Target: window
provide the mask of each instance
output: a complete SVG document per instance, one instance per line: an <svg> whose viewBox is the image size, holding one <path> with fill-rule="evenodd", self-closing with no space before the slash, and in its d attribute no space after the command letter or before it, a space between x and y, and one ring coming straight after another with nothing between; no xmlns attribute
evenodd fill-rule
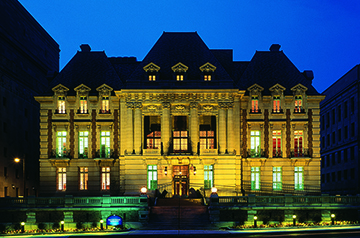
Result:
<svg viewBox="0 0 360 238"><path fill-rule="evenodd" d="M65 191L66 189L66 167L58 167L57 170L57 187L59 191Z"/></svg>
<svg viewBox="0 0 360 238"><path fill-rule="evenodd" d="M87 190L88 188L88 168L86 167L80 167L80 190Z"/></svg>
<svg viewBox="0 0 360 238"><path fill-rule="evenodd" d="M295 96L295 108L294 112L296 113L300 113L303 112L302 105L302 96Z"/></svg>
<svg viewBox="0 0 360 238"><path fill-rule="evenodd" d="M344 104L344 118L347 118L348 116L348 104L347 100Z"/></svg>
<svg viewBox="0 0 360 238"><path fill-rule="evenodd" d="M211 189L213 186L213 165L204 165L204 188L207 189Z"/></svg>
<svg viewBox="0 0 360 238"><path fill-rule="evenodd" d="M324 168L325 166L325 156L322 160L321 158L321 168Z"/></svg>
<svg viewBox="0 0 360 238"><path fill-rule="evenodd" d="M350 113L353 114L355 110L355 102L353 101L355 101L353 96L350 100Z"/></svg>
<svg viewBox="0 0 360 238"><path fill-rule="evenodd" d="M280 158L282 157L281 144L281 131L273 131L273 157L276 158Z"/></svg>
<svg viewBox="0 0 360 238"><path fill-rule="evenodd" d="M353 137L355 136L355 123L353 123L355 122L351 123L351 127L350 132L352 133L350 133L352 138Z"/></svg>
<svg viewBox="0 0 360 238"><path fill-rule="evenodd" d="M174 152L185 151L189 150L188 149L188 132L186 131L173 131L173 139L174 143L173 148Z"/></svg>
<svg viewBox="0 0 360 238"><path fill-rule="evenodd" d="M273 111L271 112L275 113L279 113L281 112L280 103L280 96L274 96L273 99Z"/></svg>
<svg viewBox="0 0 360 238"><path fill-rule="evenodd" d="M341 119L341 105L338 105L337 109L338 115L338 120L340 123Z"/></svg>
<svg viewBox="0 0 360 238"><path fill-rule="evenodd" d="M259 157L261 156L260 141L260 131L251 131L250 134L250 157Z"/></svg>
<svg viewBox="0 0 360 238"><path fill-rule="evenodd" d="M304 156L303 151L303 131L294 131L294 157L300 157Z"/></svg>
<svg viewBox="0 0 360 238"><path fill-rule="evenodd" d="M87 97L85 96L80 96L80 106L79 113L85 114L83 113L88 113L87 101Z"/></svg>
<svg viewBox="0 0 360 238"><path fill-rule="evenodd" d="M347 139L348 137L348 126L345 126L344 131L344 139Z"/></svg>
<svg viewBox="0 0 360 238"><path fill-rule="evenodd" d="M350 179L355 179L355 170L356 169L352 168L350 170Z"/></svg>
<svg viewBox="0 0 360 238"><path fill-rule="evenodd" d="M343 171L345 172L343 173L344 175L343 174L344 180L347 180L348 178L348 170L347 169Z"/></svg>
<svg viewBox="0 0 360 238"><path fill-rule="evenodd" d="M110 167L102 167L101 170L101 182L102 190L110 190Z"/></svg>
<svg viewBox="0 0 360 238"><path fill-rule="evenodd" d="M149 81L156 81L156 75L154 74L150 74L148 75Z"/></svg>
<svg viewBox="0 0 360 238"><path fill-rule="evenodd" d="M147 170L148 178L148 189L151 190L156 190L157 188L157 165L148 165L148 172Z"/></svg>
<svg viewBox="0 0 360 238"><path fill-rule="evenodd" d="M344 149L344 162L347 162L348 160L348 149Z"/></svg>
<svg viewBox="0 0 360 238"><path fill-rule="evenodd" d="M89 132L87 131L80 131L79 134L79 158L87 158L88 156L88 136Z"/></svg>
<svg viewBox="0 0 360 238"><path fill-rule="evenodd" d="M99 111L103 114L105 114L110 113L109 104L109 98L108 96L104 96L102 97L101 106L101 111Z"/></svg>
<svg viewBox="0 0 360 238"><path fill-rule="evenodd" d="M251 167L251 190L260 190L260 167Z"/></svg>
<svg viewBox="0 0 360 238"><path fill-rule="evenodd" d="M281 190L282 188L282 168L280 167L273 167L273 190Z"/></svg>
<svg viewBox="0 0 360 238"><path fill-rule="evenodd" d="M147 149L160 149L161 147L161 131L154 131L147 135Z"/></svg>
<svg viewBox="0 0 360 238"><path fill-rule="evenodd" d="M327 182L331 182L330 179L330 173L328 173L327 172L326 177Z"/></svg>
<svg viewBox="0 0 360 238"><path fill-rule="evenodd" d="M110 158L110 131L101 131L101 138L100 153L100 157L103 158Z"/></svg>
<svg viewBox="0 0 360 238"><path fill-rule="evenodd" d="M354 147L350 147L350 159L353 160L355 159L355 155L354 150L355 152Z"/></svg>
<svg viewBox="0 0 360 238"><path fill-rule="evenodd" d="M332 154L331 155L332 161L332 165L335 165L336 163L335 153L334 153Z"/></svg>
<svg viewBox="0 0 360 238"><path fill-rule="evenodd" d="M330 120L329 111L326 115L326 127L328 128L330 125Z"/></svg>
<svg viewBox="0 0 360 238"><path fill-rule="evenodd" d="M304 189L303 172L303 167L295 167L294 174L294 186L295 190L302 190Z"/></svg>
<svg viewBox="0 0 360 238"><path fill-rule="evenodd" d="M335 136L335 132L332 132L332 144L335 144L336 139Z"/></svg>
<svg viewBox="0 0 360 238"><path fill-rule="evenodd" d="M341 163L341 151L340 151L338 152L337 153L337 163Z"/></svg>
<svg viewBox="0 0 360 238"><path fill-rule="evenodd" d="M338 140L340 143L341 139L341 129L338 129Z"/></svg>
<svg viewBox="0 0 360 238"><path fill-rule="evenodd" d="M59 96L58 98L57 113L62 114L66 113L65 106L65 97L63 96Z"/></svg>
<svg viewBox="0 0 360 238"><path fill-rule="evenodd" d="M335 172L332 172L331 174L332 180L333 183L334 181L335 183L336 179L335 175L336 177Z"/></svg>
<svg viewBox="0 0 360 238"><path fill-rule="evenodd" d="M336 120L335 115L335 109L332 109L332 124L335 124Z"/></svg>
<svg viewBox="0 0 360 238"><path fill-rule="evenodd" d="M211 81L211 75L209 74L205 74L204 77L204 81Z"/></svg>
<svg viewBox="0 0 360 238"><path fill-rule="evenodd" d="M161 117L159 116L144 116L144 148L147 149L161 149Z"/></svg>
<svg viewBox="0 0 360 238"><path fill-rule="evenodd" d="M199 127L200 147L201 150L210 149L215 149L216 147L216 116L211 116L201 115L199 118L199 122L200 126Z"/></svg>
<svg viewBox="0 0 360 238"><path fill-rule="evenodd" d="M252 96L251 103L251 111L249 112L254 113L260 113L259 106L259 101L258 96Z"/></svg>
<svg viewBox="0 0 360 238"><path fill-rule="evenodd" d="M177 74L176 76L176 80L179 81L183 81L184 77L184 75L182 74Z"/></svg>
<svg viewBox="0 0 360 238"><path fill-rule="evenodd" d="M214 135L214 131L200 131L200 149L214 149L214 140L215 142Z"/></svg>
<svg viewBox="0 0 360 238"><path fill-rule="evenodd" d="M61 157L66 157L67 154L66 141L67 132L65 131L59 131L57 132L56 145L56 157L63 158Z"/></svg>
<svg viewBox="0 0 360 238"><path fill-rule="evenodd" d="M342 177L341 175L342 175L341 171L338 171L337 173L337 177L338 181L341 181Z"/></svg>

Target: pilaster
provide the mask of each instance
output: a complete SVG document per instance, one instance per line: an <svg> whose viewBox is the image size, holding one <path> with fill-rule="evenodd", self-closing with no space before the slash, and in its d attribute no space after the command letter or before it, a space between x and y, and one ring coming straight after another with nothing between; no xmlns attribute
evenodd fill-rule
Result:
<svg viewBox="0 0 360 238"><path fill-rule="evenodd" d="M126 154L132 154L134 149L134 138L133 129L134 131L133 122L133 103L128 102L127 104L126 102L127 118L127 150Z"/></svg>
<svg viewBox="0 0 360 238"><path fill-rule="evenodd" d="M226 104L224 103L219 103L219 148L220 154L225 154L226 148Z"/></svg>
<svg viewBox="0 0 360 238"><path fill-rule="evenodd" d="M133 105L135 106L134 130L134 141L135 153L136 155L140 155L142 147L141 133L142 129L142 125L141 121L142 117L142 110L141 112L142 107L142 103L141 102L137 102Z"/></svg>
<svg viewBox="0 0 360 238"><path fill-rule="evenodd" d="M190 104L190 135L192 146L192 150L193 154L197 154L198 149L199 135L199 124L198 107L198 103L194 102L193 102L191 103Z"/></svg>
<svg viewBox="0 0 360 238"><path fill-rule="evenodd" d="M170 131L170 102L164 102L162 103L163 111L162 109L161 126L161 139L163 143L163 148L164 154L168 154L169 148Z"/></svg>

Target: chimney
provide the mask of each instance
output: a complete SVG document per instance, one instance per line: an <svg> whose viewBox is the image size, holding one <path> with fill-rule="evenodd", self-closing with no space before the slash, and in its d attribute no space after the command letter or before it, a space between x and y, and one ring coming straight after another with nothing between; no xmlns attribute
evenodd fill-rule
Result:
<svg viewBox="0 0 360 238"><path fill-rule="evenodd" d="M278 52L279 51L281 46L278 44L272 44L270 47L270 51L273 52Z"/></svg>
<svg viewBox="0 0 360 238"><path fill-rule="evenodd" d="M314 79L314 74L312 70L304 70L302 73L306 79L307 79L311 81Z"/></svg>
<svg viewBox="0 0 360 238"><path fill-rule="evenodd" d="M87 44L81 44L80 47L81 51L84 52L90 52L91 50L90 46Z"/></svg>

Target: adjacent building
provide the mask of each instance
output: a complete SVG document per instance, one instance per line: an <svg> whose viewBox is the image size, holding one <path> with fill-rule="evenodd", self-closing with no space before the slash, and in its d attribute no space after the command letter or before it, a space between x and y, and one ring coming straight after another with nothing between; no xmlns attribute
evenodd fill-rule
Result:
<svg viewBox="0 0 360 238"><path fill-rule="evenodd" d="M257 51L250 61L234 61L232 49L211 50L195 32L188 33L164 32L143 60L139 61L133 57L107 57L105 52L92 51L89 45L82 45L77 53L51 83L51 91L35 98L40 104L40 176L41 194L45 196L61 196L69 194L76 196L103 195L129 195L138 194L141 187L145 186L151 191L167 192L169 196L193 196L193 192L198 190L207 196L211 193L211 188L216 187L219 195L280 194L311 194L320 193L320 101L325 98L312 87L313 71L300 72L280 49L280 45L273 44L268 51Z"/></svg>
<svg viewBox="0 0 360 238"><path fill-rule="evenodd" d="M0 197L13 196L36 195L38 188L39 167L38 163L39 155L39 105L34 99L34 95L43 95L48 87L48 81L47 76L52 75L59 70L59 46L52 38L24 8L17 0L2 0L0 3ZM18 163L13 162L15 158L19 159Z"/></svg>
<svg viewBox="0 0 360 238"><path fill-rule="evenodd" d="M359 160L359 96L360 90L359 86L360 78L360 67L357 65L325 90L322 94L326 96L325 100L321 102L321 153L323 159L321 165L321 172L322 192L334 195L355 195L360 193Z"/></svg>

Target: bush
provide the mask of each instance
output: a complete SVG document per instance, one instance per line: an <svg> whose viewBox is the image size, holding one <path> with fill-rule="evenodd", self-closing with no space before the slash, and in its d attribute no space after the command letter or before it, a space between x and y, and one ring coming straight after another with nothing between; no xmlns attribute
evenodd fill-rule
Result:
<svg viewBox="0 0 360 238"><path fill-rule="evenodd" d="M79 230L84 228L83 223L81 222L77 222L76 224L76 228L79 229Z"/></svg>
<svg viewBox="0 0 360 238"><path fill-rule="evenodd" d="M47 229L46 228L46 224L44 223L39 223L37 224L38 228L38 229L43 230Z"/></svg>
<svg viewBox="0 0 360 238"><path fill-rule="evenodd" d="M52 226L52 229L59 229L60 227L60 226L59 222L54 222Z"/></svg>

